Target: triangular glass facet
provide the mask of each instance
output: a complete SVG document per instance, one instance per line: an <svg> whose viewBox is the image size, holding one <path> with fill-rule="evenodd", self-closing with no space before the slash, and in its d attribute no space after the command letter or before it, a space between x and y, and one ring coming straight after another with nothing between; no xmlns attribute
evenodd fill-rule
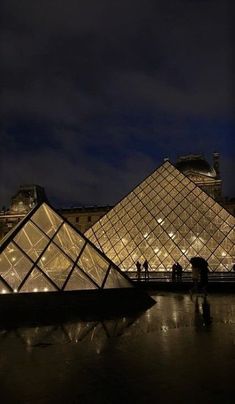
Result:
<svg viewBox="0 0 235 404"><path fill-rule="evenodd" d="M44 202L34 214L31 219L40 229L50 237L54 235L54 234L62 223L63 221L58 214L57 214L46 204Z"/></svg>
<svg viewBox="0 0 235 404"><path fill-rule="evenodd" d="M15 244L9 242L9 244L0 255L0 274L2 277L9 285L13 290L17 290L22 281L26 275L30 270L34 264L27 258L27 256L23 254Z"/></svg>
<svg viewBox="0 0 235 404"><path fill-rule="evenodd" d="M109 262L99 254L100 253L91 246L92 245L87 244L81 255L79 259L78 264L84 271L86 273L101 287L102 284L107 271L109 266Z"/></svg>
<svg viewBox="0 0 235 404"><path fill-rule="evenodd" d="M193 255L202 255L215 269L215 261L218 265L216 270L229 271L235 260L233 247L235 239L234 231L235 227L235 219L223 207L172 165L168 160L128 195L88 230L85 235L117 265L124 271L135 270L135 264L138 259L141 263L147 258L150 270L162 271L171 270L173 263L177 261L186 269L190 267L189 260ZM212 256L216 258L212 260Z"/></svg>
<svg viewBox="0 0 235 404"><path fill-rule="evenodd" d="M105 289L110 288L115 288L119 287L120 288L124 288L129 287L129 281L125 278L115 269L111 267L111 268L106 279L104 286Z"/></svg>
<svg viewBox="0 0 235 404"><path fill-rule="evenodd" d="M73 262L65 255L63 253L55 244L51 243L50 244L41 257L38 263L38 265L43 272L47 274L48 277L54 281L59 288L63 288L62 287L71 270L73 266Z"/></svg>
<svg viewBox="0 0 235 404"><path fill-rule="evenodd" d="M70 257L74 260L76 259L85 243L84 239L76 232L66 223L64 223L54 238L55 243Z"/></svg>
<svg viewBox="0 0 235 404"><path fill-rule="evenodd" d="M98 287L77 267L75 267L66 285L64 290L82 290L87 289L85 290L92 289L98 289Z"/></svg>
<svg viewBox="0 0 235 404"><path fill-rule="evenodd" d="M53 284L50 283L43 273L36 268L35 267L29 276L25 281L25 282L19 292L42 292L55 291L56 289Z"/></svg>
<svg viewBox="0 0 235 404"><path fill-rule="evenodd" d="M25 224L25 225L19 232L14 239L16 243L32 260L36 260L42 252L48 243L49 241L48 237L42 232L30 221Z"/></svg>
<svg viewBox="0 0 235 404"><path fill-rule="evenodd" d="M1 278L0 279L0 294L4 294L9 293L11 292L10 288L5 284Z"/></svg>

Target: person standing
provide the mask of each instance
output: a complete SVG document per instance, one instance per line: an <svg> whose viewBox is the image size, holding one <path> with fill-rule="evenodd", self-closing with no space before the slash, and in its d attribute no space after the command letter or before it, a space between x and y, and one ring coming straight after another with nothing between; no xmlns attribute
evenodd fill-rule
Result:
<svg viewBox="0 0 235 404"><path fill-rule="evenodd" d="M148 266L148 262L145 258L145 260L143 264L144 271L145 281L148 279L149 281L149 272L148 268L149 264Z"/></svg>
<svg viewBox="0 0 235 404"><path fill-rule="evenodd" d="M176 275L177 281L181 281L182 279L182 267L177 261L176 266Z"/></svg>
<svg viewBox="0 0 235 404"><path fill-rule="evenodd" d="M136 263L137 272L137 276L136 274L137 277L137 280L140 281L141 277L141 264L138 260Z"/></svg>

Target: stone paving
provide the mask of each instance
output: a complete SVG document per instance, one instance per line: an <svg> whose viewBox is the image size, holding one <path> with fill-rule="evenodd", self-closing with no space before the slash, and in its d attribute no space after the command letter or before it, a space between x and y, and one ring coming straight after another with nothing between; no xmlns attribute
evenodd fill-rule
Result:
<svg viewBox="0 0 235 404"><path fill-rule="evenodd" d="M156 403L234 403L235 392L235 294L210 294L205 302L202 296L192 298L186 293L175 293L159 292L153 296L156 301L155 305L145 312L132 317L90 322L81 321L38 327L27 327L8 330L0 329L0 372L1 402L5 404L24 403L76 403L87 404Z"/></svg>

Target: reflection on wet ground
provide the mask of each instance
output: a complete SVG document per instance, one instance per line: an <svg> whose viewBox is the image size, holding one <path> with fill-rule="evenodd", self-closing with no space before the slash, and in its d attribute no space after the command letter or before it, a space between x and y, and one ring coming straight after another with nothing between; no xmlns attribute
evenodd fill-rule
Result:
<svg viewBox="0 0 235 404"><path fill-rule="evenodd" d="M154 401L157 387L158 402L166 402L171 399L180 403L188 402L187 394L191 395L190 388L199 392L189 399L192 403L198 400L207 403L221 402L222 397L227 403L234 383L235 359L232 357L235 343L235 296L215 294L205 298L201 296L191 298L188 294L161 293L153 296L158 302L148 310L132 317L126 317L97 321L76 321L61 324L0 330L0 379L4 403L41 403L62 402L67 398L73 403L110 403L129 402L132 398L137 403ZM213 378L219 375L219 383L212 385ZM180 399L175 400L174 394L181 394ZM227 374L226 384L223 374ZM124 391L120 389L120 385L124 386ZM184 383L187 378L187 389ZM82 386L77 380L82 380ZM13 381L14 389L11 388Z"/></svg>

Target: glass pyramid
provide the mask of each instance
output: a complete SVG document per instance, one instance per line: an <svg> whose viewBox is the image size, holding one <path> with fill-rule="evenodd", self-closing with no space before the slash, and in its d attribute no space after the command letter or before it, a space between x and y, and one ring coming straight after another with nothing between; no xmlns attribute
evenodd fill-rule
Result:
<svg viewBox="0 0 235 404"><path fill-rule="evenodd" d="M16 226L12 232L5 237L0 246L0 293L21 292L27 292L66 291L72 290L121 288L132 287L132 282L101 252L83 235L76 230L61 217L47 204L43 203L35 208Z"/></svg>
<svg viewBox="0 0 235 404"><path fill-rule="evenodd" d="M166 161L95 224L84 234L98 247L117 265L124 271L136 269L135 265L138 259L142 263L146 258L149 263L150 270L159 271L166 271L171 269L174 262L179 262L185 271L190 269L189 258L200 255L209 261L210 271L230 271L235 261L235 248L234 244L235 218L225 210L222 206L209 196L178 170L168 161Z"/></svg>

